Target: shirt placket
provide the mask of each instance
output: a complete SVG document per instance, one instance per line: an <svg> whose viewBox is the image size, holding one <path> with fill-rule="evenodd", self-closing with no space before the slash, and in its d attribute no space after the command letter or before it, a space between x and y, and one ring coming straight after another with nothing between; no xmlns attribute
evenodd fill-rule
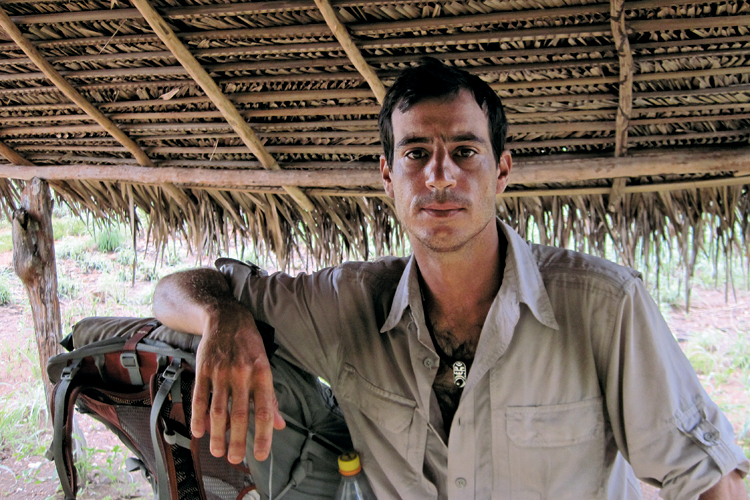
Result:
<svg viewBox="0 0 750 500"><path fill-rule="evenodd" d="M452 422L448 447L448 482L449 499L473 498L475 490L475 467L477 436L475 431L474 408L474 402L475 394L472 392L463 396L461 402Z"/></svg>

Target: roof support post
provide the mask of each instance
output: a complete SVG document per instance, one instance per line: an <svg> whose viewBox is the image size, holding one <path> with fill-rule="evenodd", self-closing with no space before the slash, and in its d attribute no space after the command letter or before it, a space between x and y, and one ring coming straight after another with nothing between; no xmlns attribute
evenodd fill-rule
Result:
<svg viewBox="0 0 750 500"><path fill-rule="evenodd" d="M627 34L624 13L624 0L611 0L610 5L610 21L612 34L619 60L619 100L616 118L615 145L615 157L620 157L626 154L627 150L628 131L632 108L633 76L633 58ZM618 178L614 180L610 196L608 210L612 212L616 211L623 195L626 182L625 178Z"/></svg>
<svg viewBox="0 0 750 500"><path fill-rule="evenodd" d="M367 63L359 50L356 46L349 33L343 24L339 19L328 0L314 0L329 27L343 48L345 52L357 70L367 82L374 93L379 103L382 104L386 93L386 89L372 67Z"/></svg>
<svg viewBox="0 0 750 500"><path fill-rule="evenodd" d="M153 167L154 165L143 150L108 118L84 97L55 69L23 34L1 7L0 10L0 26L56 87L75 103L133 154L138 163L143 166Z"/></svg>
<svg viewBox="0 0 750 500"><path fill-rule="evenodd" d="M235 132L239 135L243 142L258 159L265 168L271 170L281 170L280 166L263 145L232 102L223 93L218 85L177 36L158 12L149 4L148 0L132 0L132 3L144 17L156 34L189 74L200 86ZM298 186L283 186L284 190L307 212L314 210L314 205Z"/></svg>
<svg viewBox="0 0 750 500"><path fill-rule="evenodd" d="M48 182L35 177L24 189L20 201L21 208L14 211L12 235L13 241L13 260L14 270L25 286L31 306L42 377L49 409L52 388L46 369L48 359L62 351L59 345L61 337L61 323L60 308L57 293L57 279L53 232L51 220L52 203Z"/></svg>

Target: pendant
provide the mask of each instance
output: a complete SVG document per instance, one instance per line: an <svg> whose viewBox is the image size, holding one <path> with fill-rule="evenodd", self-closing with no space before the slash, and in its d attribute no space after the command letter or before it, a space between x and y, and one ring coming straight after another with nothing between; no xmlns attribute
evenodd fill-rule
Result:
<svg viewBox="0 0 750 500"><path fill-rule="evenodd" d="M467 369L465 363L461 361L457 361L453 363L453 380L455 385L460 388L464 387L466 383L467 373Z"/></svg>

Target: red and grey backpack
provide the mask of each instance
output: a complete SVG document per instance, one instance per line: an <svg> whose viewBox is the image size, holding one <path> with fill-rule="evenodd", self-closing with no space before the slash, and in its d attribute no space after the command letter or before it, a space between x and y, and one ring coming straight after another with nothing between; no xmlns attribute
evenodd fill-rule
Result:
<svg viewBox="0 0 750 500"><path fill-rule="evenodd" d="M339 480L336 462L337 455L351 447L348 430L329 390L312 376L277 357L270 358L281 412L287 421L287 429L275 432L271 459L257 463L250 454L244 467L233 466L224 458L214 458L209 451L209 437L193 438L190 429L190 415L195 366L195 353L201 337L177 332L162 326L153 318L92 318L81 320L62 342L69 352L50 358L47 369L53 383L52 410L54 433L51 449L66 500L76 498L78 479L74 462L72 429L74 408L100 421L122 441L135 456L126 462L130 471L140 469L149 481L158 500L237 500L245 498L255 489L261 498L293 500L333 498ZM268 326L263 332L267 350L273 352L273 330Z"/></svg>

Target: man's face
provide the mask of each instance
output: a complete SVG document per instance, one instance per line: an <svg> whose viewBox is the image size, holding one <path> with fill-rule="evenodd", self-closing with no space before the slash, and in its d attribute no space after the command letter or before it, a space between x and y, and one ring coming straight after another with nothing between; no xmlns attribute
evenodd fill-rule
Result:
<svg viewBox="0 0 750 500"><path fill-rule="evenodd" d="M387 165L385 158L381 157L381 167L386 193L394 199L397 215L409 234L413 246L420 245L435 252L450 252L459 250L481 233L494 229L495 196L506 188L511 165L510 154L506 151L498 161L494 158L486 115L469 91L463 90L454 98L429 99L416 104L404 112L396 109L392 116L394 147L394 165Z"/></svg>

